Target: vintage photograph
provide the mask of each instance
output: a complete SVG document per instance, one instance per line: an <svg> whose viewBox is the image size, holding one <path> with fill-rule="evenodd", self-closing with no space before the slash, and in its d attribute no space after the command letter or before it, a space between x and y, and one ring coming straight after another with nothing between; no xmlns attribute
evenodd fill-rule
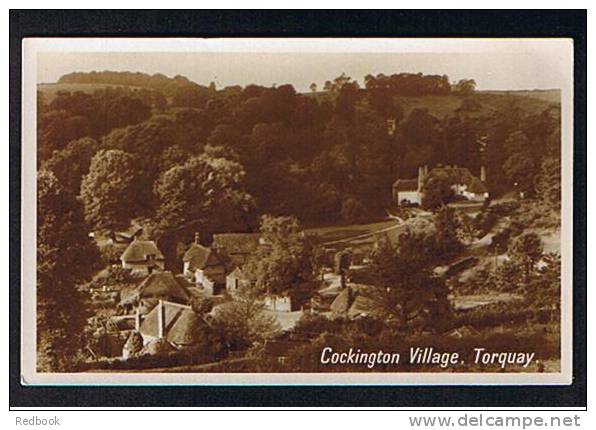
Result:
<svg viewBox="0 0 596 430"><path fill-rule="evenodd" d="M23 209L23 383L228 383L497 384L571 383L571 223L573 43L564 39L175 39L44 39L31 39L24 42Z"/></svg>

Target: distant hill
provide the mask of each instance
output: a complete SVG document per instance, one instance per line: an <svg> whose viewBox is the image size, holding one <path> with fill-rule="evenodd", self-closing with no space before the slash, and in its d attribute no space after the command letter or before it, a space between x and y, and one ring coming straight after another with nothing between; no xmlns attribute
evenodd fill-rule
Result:
<svg viewBox="0 0 596 430"><path fill-rule="evenodd" d="M476 109L466 112L473 117L486 115L496 111L500 111L508 108L513 103L525 111L532 113L538 113L554 104L560 104L560 92L540 94L536 94L532 91L518 91L514 92L477 92L468 96L464 97L456 95L436 96L402 97L396 97L396 101L401 105L404 110L404 115L407 116L413 109L420 108L427 108L431 114L440 118L453 113L461 107L464 100L466 98L476 105Z"/></svg>
<svg viewBox="0 0 596 430"><path fill-rule="evenodd" d="M131 87L126 85L106 84L96 83L98 84L88 83L43 83L37 85L37 90L43 94L47 103L50 103L56 96L58 92L82 92L91 94L98 90L110 87L114 88L118 87L137 88L140 87Z"/></svg>
<svg viewBox="0 0 596 430"><path fill-rule="evenodd" d="M467 112L468 116L475 117L482 116L505 109L513 103L523 110L532 113L539 113L553 104L560 105L560 90L527 90L523 91L479 91L467 96L462 96L454 94L446 95L402 96L395 96L394 100L401 105L405 117L413 110L419 108L428 109L430 114L439 118L452 114L462 107L463 99L467 99L475 105L475 109ZM302 93L306 96L315 98L320 101L332 101L335 97L326 92L318 92Z"/></svg>
<svg viewBox="0 0 596 430"><path fill-rule="evenodd" d="M491 94L510 95L526 97L535 98L546 101L551 103L560 104L561 100L561 91L557 89L549 89L545 90L528 90L506 91L484 91L480 93L487 94Z"/></svg>
<svg viewBox="0 0 596 430"><path fill-rule="evenodd" d="M465 100L467 105L466 114L472 117L488 115L495 111L506 109L513 104L530 113L539 113L553 104L560 105L560 90L553 90L487 91L478 91L466 97L457 94L441 95L406 96L395 96L395 101L402 105L405 117L413 110L419 108L428 109L431 114L439 118L452 115L461 108ZM135 89L145 88L155 90L160 92L170 99L175 94L183 94L205 98L210 96L207 87L202 86L182 76L177 76L170 78L160 74L151 75L143 73L104 71L106 72L73 73L62 76L57 83L49 84L39 84L37 89L44 94L47 102L51 102L59 91L80 91L88 93L107 87L125 87ZM335 97L331 92L304 92L304 96L315 98L320 101L332 101Z"/></svg>
<svg viewBox="0 0 596 430"><path fill-rule="evenodd" d="M67 83L90 84L108 84L115 85L134 86L147 88L164 91L170 91L175 88L191 86L192 87L202 87L184 76L178 75L172 78L166 76L162 74L150 74L138 72L127 72L105 71L99 72L93 71L91 72L75 72L64 75L59 78L58 83L62 84Z"/></svg>

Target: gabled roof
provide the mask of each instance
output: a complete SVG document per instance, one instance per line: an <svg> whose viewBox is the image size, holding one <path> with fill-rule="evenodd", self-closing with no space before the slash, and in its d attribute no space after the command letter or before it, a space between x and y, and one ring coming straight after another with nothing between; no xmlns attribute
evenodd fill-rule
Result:
<svg viewBox="0 0 596 430"><path fill-rule="evenodd" d="M331 304L330 308L334 313L339 314L347 314L347 313L354 302L356 294L350 287L347 287L339 294Z"/></svg>
<svg viewBox="0 0 596 430"><path fill-rule="evenodd" d="M488 192L488 190L486 186L479 178L475 177L474 176L472 180L470 183L467 188L467 191L477 194L483 194L487 192Z"/></svg>
<svg viewBox="0 0 596 430"><path fill-rule="evenodd" d="M355 318L359 316L368 314L370 311L370 300L362 295L357 290L347 286L336 298L332 303L330 307L331 311L337 315L343 315L351 318Z"/></svg>
<svg viewBox="0 0 596 430"><path fill-rule="evenodd" d="M142 298L148 298L165 299L180 302L187 302L190 298L190 294L178 280L174 276L169 270L165 272L155 272L151 274L146 278L133 290L128 292L123 298L122 303L133 303Z"/></svg>
<svg viewBox="0 0 596 430"><path fill-rule="evenodd" d="M204 269L210 266L216 266L222 264L221 260L217 254L211 249L199 244L193 243L183 256L183 261L189 263L189 270Z"/></svg>
<svg viewBox="0 0 596 430"><path fill-rule="evenodd" d="M133 240L120 257L122 261L131 262L142 262L147 261L148 255L153 255L156 260L164 260L164 256L158 248L154 241L144 240Z"/></svg>
<svg viewBox="0 0 596 430"><path fill-rule="evenodd" d="M394 182L393 187L396 191L400 192L401 191L417 191L418 189L418 179L414 178L416 179L399 179Z"/></svg>
<svg viewBox="0 0 596 430"><path fill-rule="evenodd" d="M201 338L203 330L206 328L206 324L200 316L193 311L190 307L168 302L162 302L164 317L164 339L173 344L186 346L196 344ZM158 314L161 310L158 304L144 319L139 330L142 334L157 338L159 335L159 321Z"/></svg>
<svg viewBox="0 0 596 430"><path fill-rule="evenodd" d="M251 281L252 280L250 276L244 271L239 267L236 267L232 272L227 275L227 277L234 278L241 280Z"/></svg>
<svg viewBox="0 0 596 430"><path fill-rule="evenodd" d="M143 228L139 225L133 224L128 229L120 231L115 232L115 235L116 234L123 237L131 239L135 237L137 235L142 232Z"/></svg>

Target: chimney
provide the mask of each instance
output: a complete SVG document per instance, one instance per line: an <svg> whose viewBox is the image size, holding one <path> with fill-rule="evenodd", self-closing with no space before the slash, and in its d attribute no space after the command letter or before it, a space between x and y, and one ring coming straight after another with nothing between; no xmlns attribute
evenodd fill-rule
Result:
<svg viewBox="0 0 596 430"><path fill-rule="evenodd" d="M164 337L165 327L165 319L163 301L159 300L157 307L158 327L158 338L160 339Z"/></svg>
<svg viewBox="0 0 596 430"><path fill-rule="evenodd" d="M484 165L481 166L480 175L480 179L483 183L486 182L486 170Z"/></svg>
<svg viewBox="0 0 596 430"><path fill-rule="evenodd" d="M427 177L428 171L428 166L424 165L426 166L419 166L418 171L418 191L422 190L425 181Z"/></svg>
<svg viewBox="0 0 596 430"><path fill-rule="evenodd" d="M199 232L195 232L194 237L194 244L196 245L200 245L200 234Z"/></svg>
<svg viewBox="0 0 596 430"><path fill-rule="evenodd" d="M141 320L141 316L138 308L136 309L135 318L135 329L137 332L140 331Z"/></svg>

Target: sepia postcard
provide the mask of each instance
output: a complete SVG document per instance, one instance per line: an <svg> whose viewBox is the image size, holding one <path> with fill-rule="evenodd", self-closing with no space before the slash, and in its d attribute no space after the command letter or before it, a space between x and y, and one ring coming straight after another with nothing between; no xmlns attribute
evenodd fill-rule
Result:
<svg viewBox="0 0 596 430"><path fill-rule="evenodd" d="M23 43L22 202L22 384L31 385L562 385L572 383L572 265L573 43L571 39L213 38L25 38Z"/></svg>

